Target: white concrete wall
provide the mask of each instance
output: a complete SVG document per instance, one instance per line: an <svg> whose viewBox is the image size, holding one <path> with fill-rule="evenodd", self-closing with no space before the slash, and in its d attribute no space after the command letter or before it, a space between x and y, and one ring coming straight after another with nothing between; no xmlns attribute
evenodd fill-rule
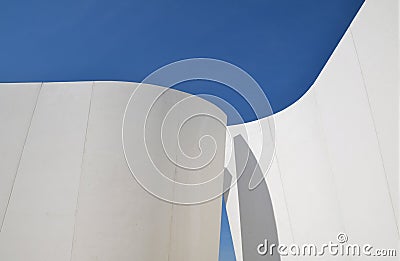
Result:
<svg viewBox="0 0 400 261"><path fill-rule="evenodd" d="M220 197L200 205L189 206L175 205L157 198L146 191L138 184L129 170L123 154L121 132L123 116L129 97L138 84L113 82L78 82L76 83L0 84L0 152L2 156L0 167L0 217L2 222L0 234L0 259L9 261L80 260L214 260L218 259L221 204ZM225 148L225 127L212 121L199 117L190 122L190 132L194 135L186 135L182 143L183 149L187 149L198 143L198 137L204 130L204 126L209 126L220 150L216 151L215 162L204 169L209 174L216 174L223 169L223 159ZM191 96L191 107L184 112L209 112L219 115L226 122L222 112L215 106L197 97ZM142 131L144 123L136 119L126 129L142 140L136 133ZM167 176L194 174L174 166L163 170ZM146 100L149 93L165 89L160 87L142 86L141 100ZM177 101L190 96L181 92L168 90ZM169 96L160 98L161 106L169 108ZM160 133L149 131L150 139L158 141ZM144 109L137 108L131 117L142 116ZM154 155L162 164L167 164L165 156ZM128 144L133 151L141 149L138 144ZM181 118L168 122L173 126L177 127ZM151 148L161 150L160 144L152 143ZM143 173L152 173L152 168L142 169ZM173 157L180 158L179 152L173 151ZM146 155L146 150L140 150L137 154ZM219 185L222 191L222 179ZM152 124L159 124L156 119Z"/></svg>
<svg viewBox="0 0 400 261"><path fill-rule="evenodd" d="M119 146L120 138L121 115L133 86L126 83L88 83L2 84L0 94L0 126L0 149L2 160L0 167L0 260L130 260L134 257L142 260L216 260L218 254L220 211L220 199L197 207L175 206L155 199L134 182L126 166ZM367 0L311 89L295 104L274 116L276 128L276 151L267 179L275 214L280 243L313 243L317 245L335 241L338 232L346 232L350 243L369 244L377 248L396 248L399 242L398 213L399 198L398 139L399 70L398 61L398 3L394 0ZM242 255L237 192L233 187L227 203L229 218L237 259L242 261ZM253 130L250 145L258 154L256 125L250 122L246 126ZM324 256L319 260L364 260L365 257L338 257ZM283 260L309 260L313 257L282 257ZM228 167L234 175L234 158ZM271 140L270 133L264 133L266 142ZM241 133L234 127L229 127L232 132ZM381 260L370 256L369 260ZM386 260L398 260L387 256Z"/></svg>
<svg viewBox="0 0 400 261"><path fill-rule="evenodd" d="M398 138L399 134L398 119L399 91L398 64L398 3L394 0L367 0L364 5L339 44L315 83L307 93L293 105L274 116L276 131L276 153L271 167L267 175L267 180L274 208L280 242L286 244L314 243L318 246L330 241L337 242L336 237L338 233L343 232L347 234L350 244L370 244L375 248L398 249L399 242L398 215L399 197ZM237 259L241 260L242 253L237 212L237 199L230 197L227 204ZM320 260L365 260L367 257L351 257L325 256L316 258ZM282 257L282 260L312 260L316 257ZM249 144L257 155L257 139L255 134ZM384 257L385 260L398 260L398 257ZM250 129L256 128L254 123L250 123L246 125ZM368 260L384 260L376 257L369 257ZM232 126L229 130L234 130L238 126ZM262 118L261 124L267 120Z"/></svg>

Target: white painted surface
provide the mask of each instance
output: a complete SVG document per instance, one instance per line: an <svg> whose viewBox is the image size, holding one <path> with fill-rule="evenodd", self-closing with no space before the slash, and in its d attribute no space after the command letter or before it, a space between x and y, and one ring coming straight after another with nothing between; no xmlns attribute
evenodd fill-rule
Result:
<svg viewBox="0 0 400 261"><path fill-rule="evenodd" d="M276 156L267 177L277 221L278 233L281 243L311 243L322 244L331 241L336 242L336 237L339 232L346 232L349 238L349 243L370 244L375 248L398 249L399 237L395 216L398 211L399 198L398 141L399 132L398 127L399 122L398 111L399 102L398 53L399 40L398 35L398 3L393 0L380 1L367 0L311 89L295 104L274 116L276 128ZM261 135L252 124L246 124L253 136L249 144L256 155L258 150L256 144L261 142ZM350 257L324 256L316 259L321 260L364 260L366 257ZM283 257L282 260L310 260L314 257ZM234 213L235 203L232 198L228 210L228 214ZM397 260L397 257L384 257L388 260ZM376 257L369 257L370 260L382 260ZM280 172L281 180L277 179Z"/></svg>
<svg viewBox="0 0 400 261"><path fill-rule="evenodd" d="M93 93L85 151L83 162L77 213L75 227L74 245L72 253L72 260L129 260L136 257L145 260L166 260L168 256L168 241L170 232L169 223L169 217L171 213L171 206L155 199L140 187L133 178L125 162L122 146L121 135L122 115L130 95L136 85L125 83L96 83Z"/></svg>
<svg viewBox="0 0 400 261"><path fill-rule="evenodd" d="M398 218L399 208L399 170L398 161L399 153L397 144L399 140L398 112L399 96L399 38L398 1L394 0L367 0L351 27L351 32L359 61L362 74L364 87L367 93L373 121L378 139L380 152L384 166L384 170L391 193L391 199Z"/></svg>
<svg viewBox="0 0 400 261"><path fill-rule="evenodd" d="M33 84L24 97L31 102L20 108L21 120L14 124L22 127L21 133L17 132L19 140L11 156L9 171L11 174L13 164L18 166L19 149L22 145L27 132L27 137L13 190L0 236L0 260L14 261L31 260L76 260L214 260L218 259L221 206L221 198L202 204L189 207L176 205L160 200L146 192L135 180L129 170L124 157L121 137L122 117L130 95L137 85L133 83L101 82L79 82L75 83L45 83L42 87L29 131L29 116L33 111L35 92L41 84ZM209 174L216 173L217 168L223 169L225 141L225 127L197 118L191 121L191 130L195 135L185 137L183 143L193 144L204 126L209 126L220 149L215 158L218 162L206 169ZM222 116L221 111L213 105L194 96L191 111L204 110ZM135 120L126 128L133 133L141 132L144 124ZM10 91L6 84L4 99L11 98L18 94L19 89ZM164 88L151 86L144 90L141 100L145 100L148 93ZM170 91L175 100L190 96L177 91ZM174 167L165 169L172 177L177 171ZM157 140L159 133L150 131L150 139ZM8 174L4 179L10 190L10 178ZM169 100L163 97L160 104L170 104ZM144 110L136 110L135 116L142 115ZM158 163L167 163L166 158L159 158ZM0 115L13 124L7 114ZM169 123L177 127L180 119ZM141 149L134 144L130 144L135 151ZM152 123L151 130L157 123L157 116ZM161 144L151 143L153 150ZM3 107L9 110L10 104L4 103ZM25 88L23 84L11 88ZM140 170L150 172L152 168ZM16 99L16 103L26 102ZM143 136L133 135L143 140ZM139 154L146 155L142 149ZM12 134L7 129L5 134Z"/></svg>
<svg viewBox="0 0 400 261"><path fill-rule="evenodd" d="M333 171L346 232L349 237L349 243L371 244L377 248L393 248L397 246L398 235L394 213L384 169L384 163L380 154L380 149L369 105L368 97L365 91L359 66L351 35L347 34L342 40L334 55L334 59L329 62L314 88L321 116L321 122L328 146L328 153Z"/></svg>
<svg viewBox="0 0 400 261"><path fill-rule="evenodd" d="M275 155L271 168L268 173L266 181L270 192L271 200L273 204L274 214L276 219L276 223L278 234L279 243L289 245L295 242L293 235L292 223L290 219L286 196L282 180L282 174L280 170L278 162ZM283 261L287 260L291 260L291 257L282 257Z"/></svg>
<svg viewBox="0 0 400 261"><path fill-rule="evenodd" d="M276 157L278 161L279 168L282 174L282 181L287 200L287 206L291 222L291 225L294 242L298 244L312 243L319 244L324 243L334 239L337 233L343 230L343 224L339 209L339 205L337 199L336 190L329 159L327 153L325 140L320 123L320 117L319 112L316 106L314 94L309 91L298 103L279 114L275 117L276 127Z"/></svg>
<svg viewBox="0 0 400 261"><path fill-rule="evenodd" d="M172 229L170 241L170 253L169 260L192 260L196 261L211 260L218 260L220 235L221 211L222 204L221 197L223 185L225 148L226 120L225 114L214 108L206 101L193 96L186 95L186 99L181 99L174 110L179 114L175 117L179 118L181 123L185 123L179 131L179 144L176 157L176 161L180 166L194 168L190 171L185 168L176 168L174 180L187 184L191 184L182 189L174 189L174 197L178 200L189 198L197 202L201 202L208 198L214 200L198 205L186 206L172 205ZM168 135L169 140L177 134ZM173 114L168 120L175 119ZM198 116L191 118L192 114ZM194 184L204 184L198 186Z"/></svg>
<svg viewBox="0 0 400 261"><path fill-rule="evenodd" d="M40 91L41 83L35 84L2 84L1 88L0 97L0 156L1 160L0 169L0 226L2 226L4 217L16 175L26 138L33 114L39 92Z"/></svg>
<svg viewBox="0 0 400 261"><path fill-rule="evenodd" d="M187 256L189 261L200 257L194 242L185 239L194 233L200 243L209 235L212 249L206 256L214 256L218 245L219 215L212 215L211 221L201 215L210 211L215 214L220 210L220 201L195 210L158 201L133 182L126 165L122 164L123 155L119 145L120 114L133 87L128 83L95 83L86 146L81 177L79 170L82 157L91 83L85 83L85 88L72 88L67 91L77 99L66 100L60 95L50 104L39 104L23 151L23 139L27 132L40 84L33 85L28 94L21 98L16 88L6 94L20 98L19 120L15 121L6 113L0 112L1 119L10 122L12 128L1 129L3 138L13 133L12 127L18 129L13 139L3 140L0 149L8 160L1 167L1 184L0 211L5 212L5 203L11 190L13 177L17 170L19 158L22 152L22 158L10 203L0 235L0 260L69 260L72 246L72 260L127 260L137 255L146 260L165 260L169 257L176 260ZM276 127L276 154L267 178L278 227L278 234L282 243L311 243L320 244L335 240L339 232L348 233L350 243L368 243L377 248L396 248L400 239L394 215L398 207L398 90L398 39L396 35L397 3L393 0L367 0L365 4L310 91L292 106L274 116ZM241 260L240 226L237 205L237 193L234 188L227 204L237 258ZM259 150L260 132L255 123L249 123L250 145L257 156ZM63 161L55 160L59 155L53 152L62 145L68 146L71 153L63 156ZM9 110L13 106L3 94L2 110ZM208 234L192 224L210 224ZM47 130L39 127L52 119L61 125L50 125ZM63 117L66 109L73 114L81 111L78 117ZM44 88L39 98L50 94L50 88ZM61 84L53 84L51 91L57 93ZM142 231L152 231L158 235L154 243L154 237ZM63 193L71 195L67 200L57 196ZM326 256L320 260L336 260L340 258ZM178 224L187 221L184 232ZM283 260L313 259L284 257ZM271 137L264 133L266 142L271 142ZM352 257L342 260L364 260ZM135 244L139 234L141 241ZM24 251L20 251L20 245L24 245ZM74 125L76 132L69 130ZM78 195L79 176L81 180ZM78 197L77 215L75 210Z"/></svg>
<svg viewBox="0 0 400 261"><path fill-rule="evenodd" d="M42 87L22 155L9 205L5 217L3 228L0 234L0 260L55 260L66 261L70 259L76 203L87 120L92 82L75 85L60 83L46 83Z"/></svg>

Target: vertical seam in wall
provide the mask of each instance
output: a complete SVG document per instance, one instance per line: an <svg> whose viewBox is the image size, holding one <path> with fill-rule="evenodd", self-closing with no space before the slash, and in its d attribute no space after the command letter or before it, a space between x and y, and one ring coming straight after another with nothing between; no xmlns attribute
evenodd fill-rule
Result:
<svg viewBox="0 0 400 261"><path fill-rule="evenodd" d="M271 167L274 160L275 159L277 163L277 167L278 169L280 182L284 199L284 202L286 210L289 223L290 232L292 240L294 244L294 233L292 225L292 221L289 212L287 200L287 196L285 190L283 182L281 170L278 159L277 154L277 150L276 133L273 138L272 133L275 133L276 127L275 121L274 119L274 115L271 115L275 127L273 131L271 127L269 120L268 122L268 126L271 134L271 139L273 140L274 146L274 150L271 165L268 171L269 171ZM279 231L278 233L278 243L279 241ZM265 178L265 182L266 180L266 176ZM278 231L278 226L277 229Z"/></svg>
<svg viewBox="0 0 400 261"><path fill-rule="evenodd" d="M323 148L327 154L327 160L329 165L331 180L333 184L334 192L338 209L338 213L342 227L343 227L343 231L338 231L338 234L339 233L343 232L347 234L347 231L343 216L343 211L341 208L342 204L340 198L338 194L337 183L335 178L335 174L333 168L331 159L331 155L330 155L326 136L325 129L323 126L322 116L319 109L319 105L318 100L316 96L316 93L310 93L313 97L314 102L316 110L315 109L317 116L317 126L319 126L321 131L322 137L321 137L323 141ZM350 255L346 256L351 260L352 259Z"/></svg>
<svg viewBox="0 0 400 261"><path fill-rule="evenodd" d="M167 260L170 261L171 253L172 242L173 236L172 238L173 230L173 221L174 207L174 203L171 203L171 212L169 228L170 232L169 235L169 240L168 245L169 245L168 249L168 253ZM175 158L174 177L174 181L176 181L177 177L177 170L178 166L175 164L177 164L178 156L178 147L179 137L176 138L178 138L175 150ZM175 183L172 188L173 192L172 195L175 196ZM179 133L179 129L177 133L177 134ZM179 115L181 116L180 113ZM180 118L179 119L180 121Z"/></svg>
<svg viewBox="0 0 400 261"><path fill-rule="evenodd" d="M273 155L273 160L275 159L276 161L279 174L279 178L281 182L281 185L284 198L284 202L288 218L291 235L291 237L294 244L295 241L294 232L293 228L292 221L289 210L286 192L285 193L284 183L280 166L278 158L278 151L276 139L277 138L275 134L274 142L275 144L275 149ZM269 130L270 128L270 133L272 133L272 130L270 125L268 122ZM278 234L278 241L279 239L279 232ZM270 116L274 118L274 115Z"/></svg>
<svg viewBox="0 0 400 261"><path fill-rule="evenodd" d="M1 233L3 228L7 213L9 205L13 192L18 173L20 168L20 164L22 159L29 133L31 128L32 122L34 117L38 102L41 91L42 90L43 82L41 82L38 93L37 94L36 100L31 116L27 131L25 137L24 141L18 161L17 166L17 168L14 175L12 183L11 191L10 191L6 206L3 216L0 229L0 233Z"/></svg>
<svg viewBox="0 0 400 261"><path fill-rule="evenodd" d="M169 261L170 259L172 243L172 236L173 228L172 230L173 224L173 219L174 205L175 204L171 203L171 212L169 226L169 232L168 253L167 260ZM176 174L176 170L175 168L174 174ZM176 175L173 176L176 177Z"/></svg>
<svg viewBox="0 0 400 261"><path fill-rule="evenodd" d="M293 242L292 243L296 242L295 241L294 233L292 224L292 220L290 214L287 201L287 198L284 186L283 181L281 170L279 162L277 155L275 157L277 164L278 171L279 173L279 177L281 181L282 192L283 192L285 206L289 222L290 231L291 233L291 237Z"/></svg>
<svg viewBox="0 0 400 261"><path fill-rule="evenodd" d="M384 162L382 152L381 146L378 135L376 127L376 125L373 113L369 95L366 87L366 83L363 71L359 57L356 44L353 35L351 28L349 28L349 29L351 36L353 45L356 55L358 64L362 79L364 90L367 97L368 104L370 115L372 121L375 134L379 150L379 153L386 182L387 189L392 209L394 217L395 224L397 229L397 234L398 238L400 238L400 234L398 225L397 221L397 217L390 188L387 173Z"/></svg>
<svg viewBox="0 0 400 261"><path fill-rule="evenodd" d="M78 209L78 205L80 188L82 177L84 158L85 153L86 149L87 137L89 123L91 108L93 95L93 91L95 82L93 80L92 84L88 110L87 117L84 145L83 147L81 165L80 170L80 174L78 186L75 209L74 218L75 219L73 227L73 232L71 245L70 256L70 261L71 261L73 257L73 253L74 245L76 234L76 226Z"/></svg>

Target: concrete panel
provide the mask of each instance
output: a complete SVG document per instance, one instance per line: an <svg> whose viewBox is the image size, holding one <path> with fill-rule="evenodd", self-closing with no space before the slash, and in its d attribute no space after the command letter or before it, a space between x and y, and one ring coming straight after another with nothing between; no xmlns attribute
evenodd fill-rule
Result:
<svg viewBox="0 0 400 261"><path fill-rule="evenodd" d="M131 260L135 257L139 260L167 260L169 246L171 205L157 199L144 190L134 179L127 166L124 157L121 138L122 116L131 93L137 85L135 84L111 82L96 82L94 88L89 119L87 139L84 156L75 232L72 260Z"/></svg>
<svg viewBox="0 0 400 261"><path fill-rule="evenodd" d="M5 214L21 157L27 135L40 89L42 83L24 84L3 84L0 84L0 156L1 160L0 169L0 226L2 227Z"/></svg>
<svg viewBox="0 0 400 261"><path fill-rule="evenodd" d="M326 143L320 123L320 117L313 94L309 92L291 107L275 115L276 131L276 156L282 176L282 182L286 196L289 215L295 243L300 244L306 243L319 245L335 240L337 234L344 230L343 223L337 199L336 189L327 152ZM298 257L299 260L308 260L313 257ZM336 259L341 257L332 257Z"/></svg>
<svg viewBox="0 0 400 261"><path fill-rule="evenodd" d="M374 122L369 108L368 97L365 91L363 80L351 34L347 33L331 58L312 90L315 94L321 118L321 125L324 131L329 157L337 186L337 192L345 228L349 238L349 242L363 244L368 243L377 248L392 248L397 246L398 234L394 215L379 146L374 126Z"/></svg>
<svg viewBox="0 0 400 261"><path fill-rule="evenodd" d="M95 82L89 120L87 139L83 163L83 169L78 204L72 260L191 260L217 260L221 203L220 199L200 205L188 206L178 206L160 199L146 191L132 175L125 161L121 138L121 129L124 110L132 91L137 89L137 84L110 82ZM167 96L160 98L160 103L155 106L148 118L148 128L143 128L148 104L163 88L151 86L141 86L144 90L139 90L140 96L133 104L127 115L133 121L127 120L124 132L130 134L124 139L128 158L133 156L135 169L150 175L154 170L154 163L167 177L175 178L176 166L169 161L164 152L161 142L159 129L166 114L176 102L188 95L171 90ZM176 156L176 139L168 135L165 146L171 150L174 158ZM153 161L149 161L142 141L146 134L149 139L147 145ZM162 192L164 196L174 196L174 187L163 187ZM179 118L175 118L176 122L170 122L173 129L178 127ZM226 140L224 135L218 140ZM195 122L202 127L202 122ZM223 157L219 164L223 165ZM171 131L176 135L177 131Z"/></svg>
<svg viewBox="0 0 400 261"><path fill-rule="evenodd" d="M182 189L174 189L174 196L178 199L182 197L192 199L196 202L207 201L199 205L188 206L174 205L172 216L171 252L170 260L216 260L219 252L219 232L211 235L210 231L220 231L221 213L223 185L225 171L224 166L225 149L226 117L221 111L204 100L192 96L181 99L174 110L179 112L180 123L182 124L177 137L179 146L177 147L175 180L189 185Z"/></svg>
<svg viewBox="0 0 400 261"><path fill-rule="evenodd" d="M388 184L390 188L392 203L398 218L399 208L399 168L398 164L399 154L398 148L399 124L398 116L399 94L399 42L398 1L394 0L368 0L363 6L353 22L350 28L361 69L365 91L367 92L368 99L379 144L380 151Z"/></svg>
<svg viewBox="0 0 400 261"><path fill-rule="evenodd" d="M7 200L13 185L13 171L16 177L7 211L2 208L5 213L4 225L0 234L0 260L133 260L218 260L222 186L223 176L217 176L224 167L226 116L215 106L201 99L170 89L166 95L158 99L149 116L144 113L154 95L164 91L163 87L145 86L136 89L137 84L109 82L79 82L75 83L46 83L40 90L40 84L25 84L5 85L0 92L1 119L9 125L1 129L5 138L9 136L9 141L2 140L7 151L1 151L9 161L2 165L1 185ZM201 205L183 206L162 200L146 191L132 175L125 160L122 143L122 120L127 102L133 90L139 90L142 94L133 106L133 120L128 122L125 130L130 134L125 147L135 156L134 160L147 164L141 171L147 175L153 172L155 164L169 178L193 181L216 176L213 187L219 193L217 198ZM179 166L189 162L190 158L178 156L178 139L182 150L189 154L210 147L211 143L196 145L204 139L204 135L212 136L219 150L212 155L214 162L195 171L198 177L194 179L185 168L178 171ZM194 118L178 132L180 125L190 114L200 113L217 116L221 121L217 122L211 118ZM177 103L191 96L190 102L182 105L169 123L164 121ZM172 201L179 192L173 183L165 188L160 187ZM167 127L166 139L160 140L160 127ZM177 162L173 163L165 154L167 148ZM143 137L147 137L147 150L143 146ZM146 161L147 153L151 154L153 162ZM14 111L18 121L8 114ZM145 132L144 119L149 125ZM13 104L19 107L13 110Z"/></svg>
<svg viewBox="0 0 400 261"><path fill-rule="evenodd" d="M275 156L266 180L270 193L271 201L273 206L277 229L279 241L282 244L291 245L294 241L292 231L292 225L290 219L286 202L287 201L285 192L281 177L279 165L277 160ZM285 260L285 257L282 257L282 260Z"/></svg>
<svg viewBox="0 0 400 261"><path fill-rule="evenodd" d="M45 83L41 90L22 156L8 210L5 217L3 229L0 235L0 260L18 261L27 260L37 261L50 260L70 261L70 257L76 204L84 143L92 82L71 84L67 83Z"/></svg>

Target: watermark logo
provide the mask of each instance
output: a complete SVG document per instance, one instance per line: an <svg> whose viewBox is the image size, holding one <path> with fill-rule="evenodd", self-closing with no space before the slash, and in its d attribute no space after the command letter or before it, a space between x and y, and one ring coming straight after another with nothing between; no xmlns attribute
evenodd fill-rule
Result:
<svg viewBox="0 0 400 261"><path fill-rule="evenodd" d="M283 244L277 244L271 243L266 239L256 247L258 254L263 256L267 255L271 256L275 255L286 256L352 256L379 257L392 257L397 256L397 249L391 249L375 248L370 244L349 244L347 234L341 232L337 236L337 242L330 241L327 243L319 245L313 244L304 244L300 245L294 244L289 245Z"/></svg>
<svg viewBox="0 0 400 261"><path fill-rule="evenodd" d="M348 238L346 234L342 232L338 234L337 237L337 241L342 244L347 242L348 240Z"/></svg>
<svg viewBox="0 0 400 261"><path fill-rule="evenodd" d="M245 100L258 120L274 113L263 90L251 76L239 67L224 61L205 58L198 58L179 61L164 66L147 76L133 91L126 106L123 118L122 133L122 142L125 158L132 175L141 186L147 191L158 198L172 203L189 205L206 202L220 196L236 183L242 172L238 171L234 177L230 177L231 182L227 184L223 182L225 171L224 161L227 166L234 155L232 149L226 152L225 135L227 143L232 140L231 129L226 127L226 117L234 117L236 122L245 130L240 133L246 141L251 139L239 108L217 96L200 94L194 95L184 93L170 89L175 86L190 81L199 80L215 82L229 88ZM274 126L273 117L268 117L267 124L261 124L257 121L251 123L262 134L258 136L256 159L263 165L264 175L252 178L249 184L249 189L253 189L262 182L272 161L274 150ZM270 140L265 143L263 133L267 132L271 134Z"/></svg>

